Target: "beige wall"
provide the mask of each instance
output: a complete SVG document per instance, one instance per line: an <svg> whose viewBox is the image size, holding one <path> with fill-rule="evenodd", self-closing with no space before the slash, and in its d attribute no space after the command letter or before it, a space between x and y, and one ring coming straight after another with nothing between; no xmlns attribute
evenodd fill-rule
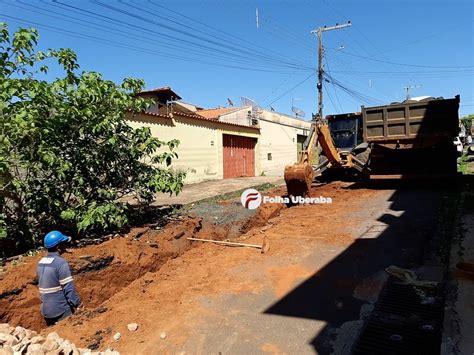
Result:
<svg viewBox="0 0 474 355"><path fill-rule="evenodd" d="M180 117L176 113L173 119L142 114L133 117L128 116L129 125L134 128L145 127L149 127L153 135L161 140L166 141L173 139L178 139L180 144L176 151L179 157L172 164L173 168L186 171L187 175L185 183L194 183L207 180L223 179L223 156L222 137L224 133L258 138L259 134L257 130L248 128L227 125L220 123L184 117ZM259 175L260 169L259 154L256 153L255 159L256 165L256 175ZM256 152L258 152L259 146L257 142Z"/></svg>
<svg viewBox="0 0 474 355"><path fill-rule="evenodd" d="M251 108L249 105L248 107L244 107L235 111L229 112L231 113L224 114L219 117L219 121L224 122L242 125L244 126L248 126L252 125L252 121L250 117L249 116L249 111L251 114Z"/></svg>
<svg viewBox="0 0 474 355"><path fill-rule="evenodd" d="M261 169L264 174L270 176L282 176L286 165L292 164L297 161L297 135L307 135L309 131L266 120L263 118L258 121L261 128L260 151L260 159ZM269 160L269 154L271 154L271 160Z"/></svg>

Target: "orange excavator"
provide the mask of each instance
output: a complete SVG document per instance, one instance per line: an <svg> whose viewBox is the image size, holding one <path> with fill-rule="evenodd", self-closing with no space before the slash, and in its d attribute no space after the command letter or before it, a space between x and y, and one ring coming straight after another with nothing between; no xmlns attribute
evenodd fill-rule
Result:
<svg viewBox="0 0 474 355"><path fill-rule="evenodd" d="M317 119L312 122L310 133L303 146L303 151L299 162L285 167L284 176L289 196L307 196L309 194L314 177L314 173L312 163L318 141L327 160L318 166L318 170L326 168L355 168L361 171L364 166L352 153L338 150L332 138L327 120Z"/></svg>

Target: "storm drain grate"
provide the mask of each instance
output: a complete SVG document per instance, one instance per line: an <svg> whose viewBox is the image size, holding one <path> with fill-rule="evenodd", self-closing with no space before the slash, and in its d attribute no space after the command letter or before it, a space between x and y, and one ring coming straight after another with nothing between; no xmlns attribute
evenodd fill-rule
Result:
<svg viewBox="0 0 474 355"><path fill-rule="evenodd" d="M393 354L440 354L441 328L443 316L443 301L439 294L439 290L432 290L428 293L420 294L413 286L400 284L397 280L390 278L387 282L374 309L353 349L353 354L376 354L380 353Z"/></svg>

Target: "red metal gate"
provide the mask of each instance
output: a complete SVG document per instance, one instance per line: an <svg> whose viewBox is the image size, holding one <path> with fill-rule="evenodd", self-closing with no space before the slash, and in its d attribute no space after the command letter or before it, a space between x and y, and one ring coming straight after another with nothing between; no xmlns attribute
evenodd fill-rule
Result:
<svg viewBox="0 0 474 355"><path fill-rule="evenodd" d="M254 138L223 134L223 152L224 178L241 177L248 177L255 176L255 149L256 139Z"/></svg>

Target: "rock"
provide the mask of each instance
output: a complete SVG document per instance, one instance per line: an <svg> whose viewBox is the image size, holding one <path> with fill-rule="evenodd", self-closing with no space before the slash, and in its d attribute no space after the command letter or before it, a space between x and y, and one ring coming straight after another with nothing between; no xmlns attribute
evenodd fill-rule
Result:
<svg viewBox="0 0 474 355"><path fill-rule="evenodd" d="M56 350L49 351L45 353L43 351L43 354L50 355L62 355L63 353L61 349L54 349Z"/></svg>
<svg viewBox="0 0 474 355"><path fill-rule="evenodd" d="M23 354L23 353L26 349L28 346L28 344L21 343L12 347L12 349L14 352L14 354Z"/></svg>
<svg viewBox="0 0 474 355"><path fill-rule="evenodd" d="M6 347L12 347L16 345L20 342L16 337L10 334L8 334L0 333L0 343L3 343L3 346Z"/></svg>
<svg viewBox="0 0 474 355"><path fill-rule="evenodd" d="M53 332L49 334L48 335L46 340L42 345L42 351L47 352L52 352L60 348L60 340L62 340L57 333Z"/></svg>
<svg viewBox="0 0 474 355"><path fill-rule="evenodd" d="M47 335L47 339L51 339L59 341L62 341L62 339L56 332L52 332Z"/></svg>
<svg viewBox="0 0 474 355"><path fill-rule="evenodd" d="M174 236L174 239L179 239L185 235L185 231L182 231L178 233Z"/></svg>
<svg viewBox="0 0 474 355"><path fill-rule="evenodd" d="M4 348L0 348L0 355L13 355L14 353L11 347L2 347Z"/></svg>
<svg viewBox="0 0 474 355"><path fill-rule="evenodd" d="M35 343L34 344L30 343L27 349L27 353L30 354L33 352L41 352L42 354L41 348L41 344Z"/></svg>
<svg viewBox="0 0 474 355"><path fill-rule="evenodd" d="M132 332L136 331L138 328L138 324L136 323L131 323L127 325L128 330Z"/></svg>
<svg viewBox="0 0 474 355"><path fill-rule="evenodd" d="M2 323L4 324L0 324L0 333L9 334L11 334L14 329L13 327L10 327L8 323Z"/></svg>
<svg viewBox="0 0 474 355"><path fill-rule="evenodd" d="M34 337L38 335L38 333L34 331L26 329L25 328L26 336L29 339Z"/></svg>
<svg viewBox="0 0 474 355"><path fill-rule="evenodd" d="M13 334L13 335L17 337L20 341L27 336L27 333L25 329L19 326L18 326L14 329Z"/></svg>
<svg viewBox="0 0 474 355"><path fill-rule="evenodd" d="M64 340L61 345L59 350L62 350L62 353L65 355L70 355L72 353L73 349L72 350L72 345L69 340Z"/></svg>
<svg viewBox="0 0 474 355"><path fill-rule="evenodd" d="M37 344L41 343L45 341L45 338L43 336L39 335L35 336L31 339L30 344Z"/></svg>
<svg viewBox="0 0 474 355"><path fill-rule="evenodd" d="M132 239L134 238L138 239L139 238L144 234L150 230L150 228L148 227L142 227L140 228L133 228L127 236Z"/></svg>
<svg viewBox="0 0 474 355"><path fill-rule="evenodd" d="M115 341L119 341L120 337L121 339L121 334L122 333L118 332L113 336L113 338Z"/></svg>
<svg viewBox="0 0 474 355"><path fill-rule="evenodd" d="M166 339L167 335L166 332L162 332L160 335L161 340L162 339Z"/></svg>
<svg viewBox="0 0 474 355"><path fill-rule="evenodd" d="M6 343L9 339L13 337L12 335L4 333L0 333L0 344Z"/></svg>

